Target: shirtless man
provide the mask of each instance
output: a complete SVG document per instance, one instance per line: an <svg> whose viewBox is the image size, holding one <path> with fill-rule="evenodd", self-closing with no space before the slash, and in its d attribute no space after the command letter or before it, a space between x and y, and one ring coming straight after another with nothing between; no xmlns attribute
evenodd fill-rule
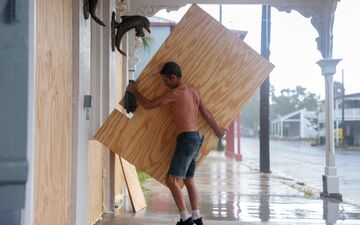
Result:
<svg viewBox="0 0 360 225"><path fill-rule="evenodd" d="M214 119L212 115L207 109L203 102L198 90L182 81L182 76L180 66L174 62L166 62L160 72L161 73L164 84L170 88L163 95L151 100L144 97L138 90L136 84L129 84L127 90L134 94L139 102L146 110L164 105L170 104L175 124L177 137L176 148L166 179L166 183L171 192L180 213L181 220L176 225L191 225L194 223L197 225L203 225L202 218L199 211L199 200L194 181L194 175L196 164L196 159L202 144L203 138L198 132L197 121L199 111L218 137L223 137L227 129L221 128ZM192 217L187 211L182 193L177 181L183 179L188 192L192 210Z"/></svg>

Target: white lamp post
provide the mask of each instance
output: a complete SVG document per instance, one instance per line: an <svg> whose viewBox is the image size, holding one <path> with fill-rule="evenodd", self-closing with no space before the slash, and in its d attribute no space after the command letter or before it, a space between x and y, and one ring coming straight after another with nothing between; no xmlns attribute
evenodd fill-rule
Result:
<svg viewBox="0 0 360 225"><path fill-rule="evenodd" d="M325 93L326 97L325 100L326 134L326 158L325 175L323 175L323 191L321 194L322 197L328 197L337 199L341 201L343 196L339 192L339 179L337 175L337 169L335 163L334 138L334 132L333 107L334 103L333 96L333 76L336 72L336 66L342 59L322 59L316 63L322 68L322 74L325 79Z"/></svg>

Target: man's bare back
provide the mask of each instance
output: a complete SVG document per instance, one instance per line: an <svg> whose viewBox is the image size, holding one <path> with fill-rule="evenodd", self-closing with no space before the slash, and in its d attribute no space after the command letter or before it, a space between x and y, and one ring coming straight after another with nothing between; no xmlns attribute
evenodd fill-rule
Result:
<svg viewBox="0 0 360 225"><path fill-rule="evenodd" d="M184 82L182 82L177 88L168 90L160 99L162 104L170 102L173 117L176 129L176 133L177 135L183 132L192 131L197 131L198 129L197 122L199 110L200 100L201 100L199 92L196 88L189 85Z"/></svg>

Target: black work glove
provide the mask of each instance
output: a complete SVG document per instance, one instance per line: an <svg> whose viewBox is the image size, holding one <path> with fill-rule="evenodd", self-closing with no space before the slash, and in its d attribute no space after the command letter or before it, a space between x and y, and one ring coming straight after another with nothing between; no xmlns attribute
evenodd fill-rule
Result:
<svg viewBox="0 0 360 225"><path fill-rule="evenodd" d="M130 113L134 113L136 110L137 106L137 102L136 98L131 92L127 91L126 90L124 97L124 107L127 113L132 112ZM129 80L129 83L135 83L135 81L133 80Z"/></svg>

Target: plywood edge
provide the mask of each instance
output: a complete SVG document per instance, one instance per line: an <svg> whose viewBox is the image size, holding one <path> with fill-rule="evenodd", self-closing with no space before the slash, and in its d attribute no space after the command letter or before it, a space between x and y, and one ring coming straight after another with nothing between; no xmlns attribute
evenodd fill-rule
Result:
<svg viewBox="0 0 360 225"><path fill-rule="evenodd" d="M135 166L119 156L125 179L126 185L127 186L133 210L135 213L138 212L147 207L146 201L140 183Z"/></svg>

